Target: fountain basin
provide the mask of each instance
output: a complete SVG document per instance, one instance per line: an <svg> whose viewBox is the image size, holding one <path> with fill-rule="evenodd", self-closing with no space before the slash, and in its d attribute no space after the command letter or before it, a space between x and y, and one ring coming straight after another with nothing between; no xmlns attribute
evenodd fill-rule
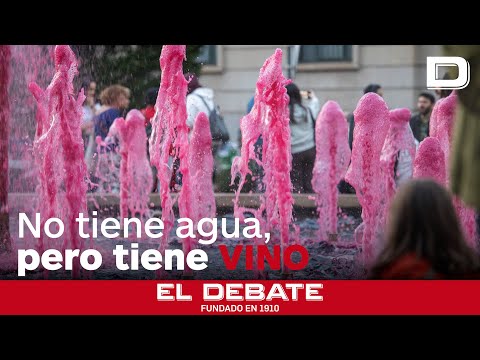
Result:
<svg viewBox="0 0 480 360"><path fill-rule="evenodd" d="M87 202L89 209L91 209L114 206L118 206L120 201L120 194L89 193L87 196ZM301 209L315 209L316 207L313 194L292 194L294 199L294 207ZM30 202L38 196L34 193L9 193L9 203L12 208ZM255 208L260 206L260 193L242 193L239 197L239 205L243 207L251 207ZM338 199L338 206L341 208L353 209L361 207L355 194L339 194ZM217 208L233 208L233 201L236 194L230 193L216 193L215 196ZM160 196L156 193L150 193L150 208L156 208L160 207ZM178 192L171 195L174 200L178 197Z"/></svg>

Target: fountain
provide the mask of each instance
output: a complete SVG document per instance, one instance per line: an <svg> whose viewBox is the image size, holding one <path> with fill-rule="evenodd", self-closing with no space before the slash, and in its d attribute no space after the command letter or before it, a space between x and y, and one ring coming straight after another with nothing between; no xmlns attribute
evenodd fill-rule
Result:
<svg viewBox="0 0 480 360"><path fill-rule="evenodd" d="M168 243L169 233L174 225L173 202L170 193L170 184L173 163L178 159L180 163L179 171L182 175L182 187L178 199L179 212L181 217L190 217L192 213L192 189L189 165L189 129L186 123L187 116L186 107L187 81L184 76L182 65L186 55L186 45L165 45L162 49L160 64L162 75L157 100L155 106L156 112L152 120L152 133L150 139L150 146L151 162L157 169L157 174L160 185L160 193L162 212L162 219L165 229L160 246L160 251L164 252ZM192 239L188 238L183 240L183 249L186 254L192 249ZM191 270L187 268L184 274L189 275Z"/></svg>
<svg viewBox="0 0 480 360"><path fill-rule="evenodd" d="M386 219L390 203L394 196L397 188L401 183L406 181L412 177L413 169L413 162L415 158L416 148L415 140L409 122L411 115L411 111L405 108L395 109L390 111L390 126L383 147L380 159L386 181L385 188L385 202L383 207L381 224L385 224ZM399 160L406 158L406 168L399 168L402 164Z"/></svg>
<svg viewBox="0 0 480 360"><path fill-rule="evenodd" d="M185 56L185 46L164 46L160 59L162 75L152 126L153 130L149 143L152 164L157 167L161 194L149 194L151 182L149 165L146 160L146 138L142 116L136 109L129 112L125 120L121 117L115 121L108 136L119 138L114 152L109 142L99 139L99 161L105 157L107 167L112 165L109 156L115 152L120 159L119 195L107 195L98 190L86 197L87 175L80 129L81 107L84 97L82 93L76 98L73 91L73 81L76 71L76 59L68 46L56 46L55 51L55 74L51 83L46 89L33 81L28 87L37 103L37 125L34 144L36 164L39 170L37 195L42 229L47 218L58 217L65 225L65 233L61 239L49 239L44 233L35 245L39 253L49 248L84 249L86 244L78 235L77 223L71 223L78 213L87 213L87 199L98 211L105 204L100 216L115 215L117 201L120 201L120 217L138 216L144 220L150 216L150 207L161 206L164 228L162 239L138 243L138 253L147 250L149 245L154 244L164 253L167 247L175 248L179 243L176 238L168 240L175 227L174 207L177 203L180 217L189 217L195 225L202 218L216 218L220 203L222 213L230 204L231 198L225 194L214 194L212 180L213 162L209 121L204 113L199 114L190 133L186 125L186 81L181 67ZM323 230L327 233L337 233L345 246L319 241L316 233L318 225L325 225L315 219L291 218L295 198L297 207L315 207L315 202L307 196L291 193L290 173L291 163L289 118L285 85L289 83L282 73L282 52L278 50L265 63L260 72L255 93L255 106L251 113L241 120L243 144L241 156L236 159L232 171L232 180L240 173L240 186L234 196L234 215L241 220L253 214L260 222L263 232L270 232L273 236L268 245L281 243L282 251L294 242L301 243L318 255L310 257L309 269L295 276L314 278L318 276L330 278L351 277L352 258L356 252L353 242L348 243L349 233L359 222L344 214L340 220L336 219L338 193L336 185L346 169L350 154L347 142L346 120L338 104L330 101L325 107L325 117L317 126L317 143L325 136L332 141L328 150L319 152L330 164L328 174L322 173L320 163L317 170L317 178L328 175L325 179L335 191L324 195L328 198L330 225ZM89 248L99 248L105 260L97 276L101 278L149 278L163 274L143 272L129 273L114 269L110 249L130 239L130 234L124 230L123 236L114 239L92 235L96 226L96 212L94 212ZM239 265L236 273L223 273L219 245L198 244L211 256L211 270L195 273L197 278L215 278L225 276L246 278L259 275L255 255L251 264ZM248 201L256 201L258 194L239 194L248 174L248 161L256 161L265 171L264 181L265 193L259 195L259 204L249 205ZM172 165L177 158L180 163L179 171L182 175L182 187L177 197L170 192ZM246 243L246 251L255 251L248 238L234 239L223 235L217 242L230 248ZM189 253L200 236L181 240L184 253ZM271 278L292 275L282 260L282 273L273 271L265 275ZM34 194L13 194L20 208L22 204L18 199L37 198ZM256 154L255 143L259 136L263 137L262 155ZM228 211L218 224L230 224L234 217ZM192 275L188 267L181 273L168 273L175 277ZM74 264L73 275L76 279L80 274L78 264ZM107 187L111 185L111 179L100 179ZM10 229L16 229L15 219L12 215ZM263 238L257 237L256 245L265 244ZM328 129L327 123L332 123L335 129Z"/></svg>
<svg viewBox="0 0 480 360"><path fill-rule="evenodd" d="M8 174L8 153L9 137L10 115L10 108L8 90L10 79L10 68L11 50L9 45L0 45L0 159L0 246L0 252L9 251L12 247L9 229L8 187L9 183Z"/></svg>
<svg viewBox="0 0 480 360"><path fill-rule="evenodd" d="M188 164L190 171L190 175L194 180L192 183L191 200L191 219L195 225L202 218L214 218L216 215L216 203L212 180L214 164L213 165L212 144L212 140L210 130L209 120L205 113L200 112L195 120L190 141L190 146Z"/></svg>
<svg viewBox="0 0 480 360"><path fill-rule="evenodd" d="M420 144L416 153L413 175L414 178L429 178L434 180L445 187L446 181L445 157L439 141L434 137L426 137Z"/></svg>
<svg viewBox="0 0 480 360"><path fill-rule="evenodd" d="M38 184L38 171L36 167L33 152L33 143L35 136L35 127L38 122L38 117L44 115L36 107L36 102L32 95L28 85L34 81L44 89L49 83L55 71L53 58L54 46L46 45L11 45L11 83L9 91L11 110L10 145L9 144L10 160L10 191L17 192L33 192Z"/></svg>
<svg viewBox="0 0 480 360"><path fill-rule="evenodd" d="M126 120L122 118L116 119L114 125L118 132L120 143L121 166L120 171L120 219L128 218L130 213L132 217L138 215L143 222L150 217L149 204L149 196L153 181L151 168L147 156L147 140L144 123L145 119L140 111L133 109L127 113Z"/></svg>
<svg viewBox="0 0 480 360"><path fill-rule="evenodd" d="M87 214L86 197L87 186L86 181L87 173L80 127L82 112L82 104L85 99L82 89L76 100L73 91L73 80L77 72L77 64L75 56L69 46L61 45L55 47L55 74L49 86L43 91L35 84L29 85L33 91L42 115L38 117L37 138L34 143L35 157L40 176L38 190L40 206L37 211L42 215L42 229L47 218L56 217L61 219L65 225L65 235L61 244L57 243L54 239L43 237L39 240L38 247L39 252L43 252L47 248L57 248L61 245L62 253L67 249L84 249L83 239L79 238L78 224L75 220L79 213ZM77 278L80 271L78 257L74 263L72 275ZM44 243L45 238L48 242Z"/></svg>
<svg viewBox="0 0 480 360"><path fill-rule="evenodd" d="M362 208L363 225L357 230L357 239L361 237L363 265L368 265L375 257L374 248L382 223L381 211L384 204L385 179L380 161L380 157L388 129L389 110L382 97L375 93L367 93L360 99L354 112L355 123L354 136L352 148L351 162L344 179L355 188L357 197Z"/></svg>
<svg viewBox="0 0 480 360"><path fill-rule="evenodd" d="M449 96L436 103L434 107L435 115L435 121L431 125L431 131L430 136L436 137L439 141L445 157L445 163L447 167L446 171L448 174L449 158L451 145L451 141L453 137L453 128L455 117L455 113L457 101L457 95L453 91ZM447 175L447 184L449 183L449 179Z"/></svg>
<svg viewBox="0 0 480 360"><path fill-rule="evenodd" d="M436 102L432 110L429 123L429 136L432 137L437 137L438 129L438 125L439 121L438 116L438 112L440 105L444 100L446 98L441 98L436 101Z"/></svg>
<svg viewBox="0 0 480 360"><path fill-rule="evenodd" d="M95 192L103 195L106 194L119 194L120 192L121 181L120 176L121 156L118 152L118 147L116 142L119 141L119 137L118 130L113 122L104 141L101 136L96 136L95 140L96 146L96 151L92 158L92 164L94 177L94 181L88 180L91 187Z"/></svg>
<svg viewBox="0 0 480 360"><path fill-rule="evenodd" d="M160 65L162 72L160 87L155 107L156 112L151 121L152 125L152 132L149 142L151 164L157 168L157 174L160 187L160 199L162 210L162 220L165 226L165 235L162 239L160 246L160 250L164 252L168 242L169 233L172 228L174 223L173 204L170 194L170 183L172 172L170 157L178 158L178 146L175 148L174 144L176 140L175 130L179 122L181 122L181 114L185 115L183 121L186 122L186 116L185 109L186 105L185 100L187 88L187 83L183 75L182 64L185 57L185 46L170 46L166 45L162 49L160 60ZM183 97L178 95L183 93Z"/></svg>
<svg viewBox="0 0 480 360"><path fill-rule="evenodd" d="M348 123L343 112L338 103L331 101L327 101L323 107L317 119L315 128L316 156L313 172L312 184L316 195L315 199L319 216L318 221L319 228L318 237L318 241L327 241L331 238L336 237L338 232L337 227L338 220L337 215L338 190L337 186L340 180L344 177L350 161L351 152L348 142Z"/></svg>
<svg viewBox="0 0 480 360"><path fill-rule="evenodd" d="M231 172L233 184L237 175L240 174L240 182L235 194L234 213L236 217L243 219L246 212L252 212L257 219L263 219L263 213L265 210L266 217L263 223L266 232L279 230L282 250L290 243L290 225L292 221L292 210L293 200L291 189L290 173L291 169L291 153L288 105L289 101L285 87L290 81L285 78L282 71L282 53L281 49L276 49L275 53L267 59L261 69L256 86L253 108L250 113L243 117L240 124L242 139L241 155L234 159ZM252 173L248 167L250 159L255 161L264 169L264 176L262 180L265 186L265 192L261 198L261 204L258 210L239 206L239 196L247 175ZM255 143L261 135L263 139L262 154L261 162L255 150ZM287 271L282 260L282 271Z"/></svg>
<svg viewBox="0 0 480 360"><path fill-rule="evenodd" d="M447 188L450 182L449 175L449 160L453 137L453 132L455 117L455 113L457 102L457 96L455 92L452 92L449 96L436 103L433 110L435 113L435 121L430 124L430 135L437 138L443 151L445 159L446 171L445 179ZM476 239L477 235L475 217L475 210L465 205L461 199L454 195L453 201L466 238L472 248L477 248Z"/></svg>

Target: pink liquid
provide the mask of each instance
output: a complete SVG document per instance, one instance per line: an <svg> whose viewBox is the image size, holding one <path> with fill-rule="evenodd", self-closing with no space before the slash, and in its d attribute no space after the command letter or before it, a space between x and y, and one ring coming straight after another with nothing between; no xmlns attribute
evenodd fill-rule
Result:
<svg viewBox="0 0 480 360"><path fill-rule="evenodd" d="M432 112L429 123L429 136L431 137L435 137L437 136L438 126L438 114L440 105L444 100L444 98L442 98L437 100L432 111Z"/></svg>
<svg viewBox="0 0 480 360"><path fill-rule="evenodd" d="M45 92L36 82L31 82L28 86L29 91L30 91L37 103L37 107L36 118L37 124L36 128L35 139L37 139L42 136L44 132L48 129L49 125L48 116L48 100L46 96Z"/></svg>
<svg viewBox="0 0 480 360"><path fill-rule="evenodd" d="M396 192L397 185L395 177L395 165L399 157L399 152L407 152L411 159L410 178L413 171L413 162L415 158L416 148L415 140L409 122L411 115L411 111L405 108L395 109L390 111L390 125L383 147L380 159L386 181L385 203L381 221L384 225L390 204Z"/></svg>
<svg viewBox="0 0 480 360"><path fill-rule="evenodd" d="M145 119L142 113L134 108L127 115L126 120L120 118L115 120L115 125L118 131L120 143L121 166L120 169L120 215L122 219L135 216L139 216L142 220L146 220L149 216L149 196L153 181L151 168L147 156L147 139L144 125Z"/></svg>
<svg viewBox="0 0 480 360"><path fill-rule="evenodd" d="M162 49L160 60L160 65L162 73L159 91L155 106L156 112L152 120L152 133L149 141L150 151L150 161L158 169L157 174L160 185L160 199L162 210L162 220L164 224L164 235L161 239L160 251L164 252L168 242L170 231L174 224L173 202L170 193L170 182L173 168L169 164L170 157L180 158L180 170L182 174L182 193L179 197L179 209L182 215L190 214L189 203L185 199L186 194L190 194L190 185L188 163L188 133L186 105L187 82L183 74L182 64L186 55L186 45L165 45ZM190 248L190 242L187 238L184 242L184 250Z"/></svg>
<svg viewBox="0 0 480 360"><path fill-rule="evenodd" d="M457 100L457 95L453 91L448 97L444 98L441 102L436 104L437 112L437 117L436 122L434 125L434 134L430 134L430 135L438 138L445 157L446 170L448 174L450 152L453 136L453 129L454 125ZM449 183L449 175L446 176L448 186Z"/></svg>
<svg viewBox="0 0 480 360"><path fill-rule="evenodd" d="M119 187L121 180L120 170L121 164L121 156L118 152L118 149L114 142L119 136L115 121L110 127L109 131L105 140L102 140L101 136L96 136L95 140L96 144L96 154L94 154L95 164L95 177L98 179L96 184L88 180L91 185L96 189L96 193L101 194L118 194L120 191Z"/></svg>
<svg viewBox="0 0 480 360"><path fill-rule="evenodd" d="M413 178L429 178L444 186L446 183L445 157L439 141L434 137L426 137L420 144L417 151L414 164Z"/></svg>
<svg viewBox="0 0 480 360"><path fill-rule="evenodd" d="M455 92L452 92L449 96L445 98L439 103L437 103L434 109L437 108L437 117L433 128L434 130L434 136L438 138L441 147L445 157L446 171L445 180L448 187L450 182L449 173L449 164L450 152L452 145L454 124L455 120L455 114L457 102L457 96ZM471 247L476 248L476 236L475 211L465 205L461 199L455 196L453 201L466 238Z"/></svg>
<svg viewBox="0 0 480 360"><path fill-rule="evenodd" d="M337 213L338 191L337 186L340 180L345 176L350 160L351 153L348 141L348 124L344 114L338 103L329 100L323 107L317 119L315 131L316 149L316 157L313 172L312 186L316 194L315 199L319 216L318 220L319 228L319 240L324 241L328 241L328 233L337 234Z"/></svg>
<svg viewBox="0 0 480 360"><path fill-rule="evenodd" d="M448 174L445 169L445 157L439 141L434 137L428 137L421 142L415 159L414 170L414 178L429 178L434 180L445 187L446 184L446 178ZM462 225L465 236L469 244L472 248L476 248L476 236L475 211L465 206L458 197L454 197L453 202Z"/></svg>
<svg viewBox="0 0 480 360"><path fill-rule="evenodd" d="M10 80L10 68L11 50L9 45L0 45L0 252L11 248L11 242L8 225L9 224L8 213L8 191L9 185L8 156L10 113L9 95L8 91Z"/></svg>
<svg viewBox="0 0 480 360"><path fill-rule="evenodd" d="M366 93L359 101L354 113L355 125L351 159L351 163L347 171L345 178L356 190L357 197L362 208L362 217L364 224L362 240L363 245L362 254L364 265L370 263L374 256L374 246L381 221L381 214L385 193L385 181L380 160L380 156L389 126L389 111L382 97L374 93Z"/></svg>
<svg viewBox="0 0 480 360"><path fill-rule="evenodd" d="M288 105L289 101L285 87L290 81L285 78L282 72L282 51L278 48L274 54L266 60L260 71L259 77L257 82L253 108L251 112L241 119L242 145L240 157L235 158L232 167L232 184L237 174L240 174L240 182L236 194L234 205L235 216L243 219L245 211L251 211L259 221L266 210L265 226L267 230L279 230L281 243L284 248L289 242L289 228L292 218L292 212L293 198L291 192L290 172L291 168L291 149ZM265 192L261 199L261 205L258 210L239 207L238 203L240 192L246 179L247 174L251 173L248 167L250 159L263 166L264 172L263 182L265 186ZM262 163L257 157L254 151L254 144L260 136L263 137Z"/></svg>
<svg viewBox="0 0 480 360"><path fill-rule="evenodd" d="M87 176L86 165L84 159L84 147L80 129L82 113L82 104L85 99L82 89L76 100L73 93L73 80L77 72L77 62L75 56L70 47L58 44L55 48L55 74L50 84L44 92L32 83L31 87L40 99L39 107L47 106L46 118L41 118L42 122L37 130L38 137L34 143L34 152L40 175L38 192L41 206L38 208L42 218L42 225L49 217L58 217L65 223L65 229L61 249L84 249L83 239L79 237L78 224L75 220L79 213L87 214L86 199L87 186L85 180ZM44 238L37 245L42 252L46 248L58 248L59 244L53 239ZM79 265L77 257L74 261L73 277L77 278L79 274ZM48 244L42 243L46 239Z"/></svg>
<svg viewBox="0 0 480 360"><path fill-rule="evenodd" d="M191 183L191 209L192 211L191 218L196 225L201 218L214 218L216 215L216 203L213 188L212 175L213 177L213 166L212 143L209 120L205 113L200 112L195 121L190 141L190 147L188 163L190 171L190 175L194 181Z"/></svg>
<svg viewBox="0 0 480 360"><path fill-rule="evenodd" d="M36 111L36 101L31 95L28 85L34 81L44 88L48 85L55 71L54 66L54 46L36 45L11 45L11 81L9 92L11 107L10 146L9 150L10 156L10 177L11 181L10 190L14 192L34 192L38 182L38 170L35 165L33 150L33 143L35 136L34 130L37 117L42 115L40 111Z"/></svg>
<svg viewBox="0 0 480 360"><path fill-rule="evenodd" d="M477 240L478 236L476 227L475 210L471 208L466 206L462 200L459 197L455 196L453 200L457 213L462 225L465 237L467 242L473 249L477 249Z"/></svg>

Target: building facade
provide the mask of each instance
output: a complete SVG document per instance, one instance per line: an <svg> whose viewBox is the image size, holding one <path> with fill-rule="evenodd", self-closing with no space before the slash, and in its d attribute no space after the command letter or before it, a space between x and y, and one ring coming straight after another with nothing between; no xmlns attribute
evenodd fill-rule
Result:
<svg viewBox="0 0 480 360"><path fill-rule="evenodd" d="M426 56L441 56L441 46L437 45L301 45L298 64L293 81L303 90L313 90L322 104L328 100L336 100L345 112L352 112L363 93L363 88L370 83L377 83L383 86L385 100L390 108L405 107L414 109L418 93L426 90ZM204 64L201 79L202 85L210 87L215 91L216 101L221 108L233 141L238 138L239 124L241 117L245 115L248 103L254 93L259 71L265 60L274 53L276 48L282 49L284 54L284 69L287 76L289 64L288 56L290 45L205 45L199 59Z"/></svg>

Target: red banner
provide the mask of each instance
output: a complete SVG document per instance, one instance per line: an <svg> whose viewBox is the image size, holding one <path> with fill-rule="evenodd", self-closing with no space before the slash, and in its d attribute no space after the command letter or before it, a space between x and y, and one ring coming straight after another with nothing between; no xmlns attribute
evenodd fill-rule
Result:
<svg viewBox="0 0 480 360"><path fill-rule="evenodd" d="M114 280L0 280L0 314L89 315L214 315L219 314L260 315L395 315L480 314L480 281L359 281L353 280L331 281L303 281L297 280L287 281L210 281L192 280L188 281Z"/></svg>

